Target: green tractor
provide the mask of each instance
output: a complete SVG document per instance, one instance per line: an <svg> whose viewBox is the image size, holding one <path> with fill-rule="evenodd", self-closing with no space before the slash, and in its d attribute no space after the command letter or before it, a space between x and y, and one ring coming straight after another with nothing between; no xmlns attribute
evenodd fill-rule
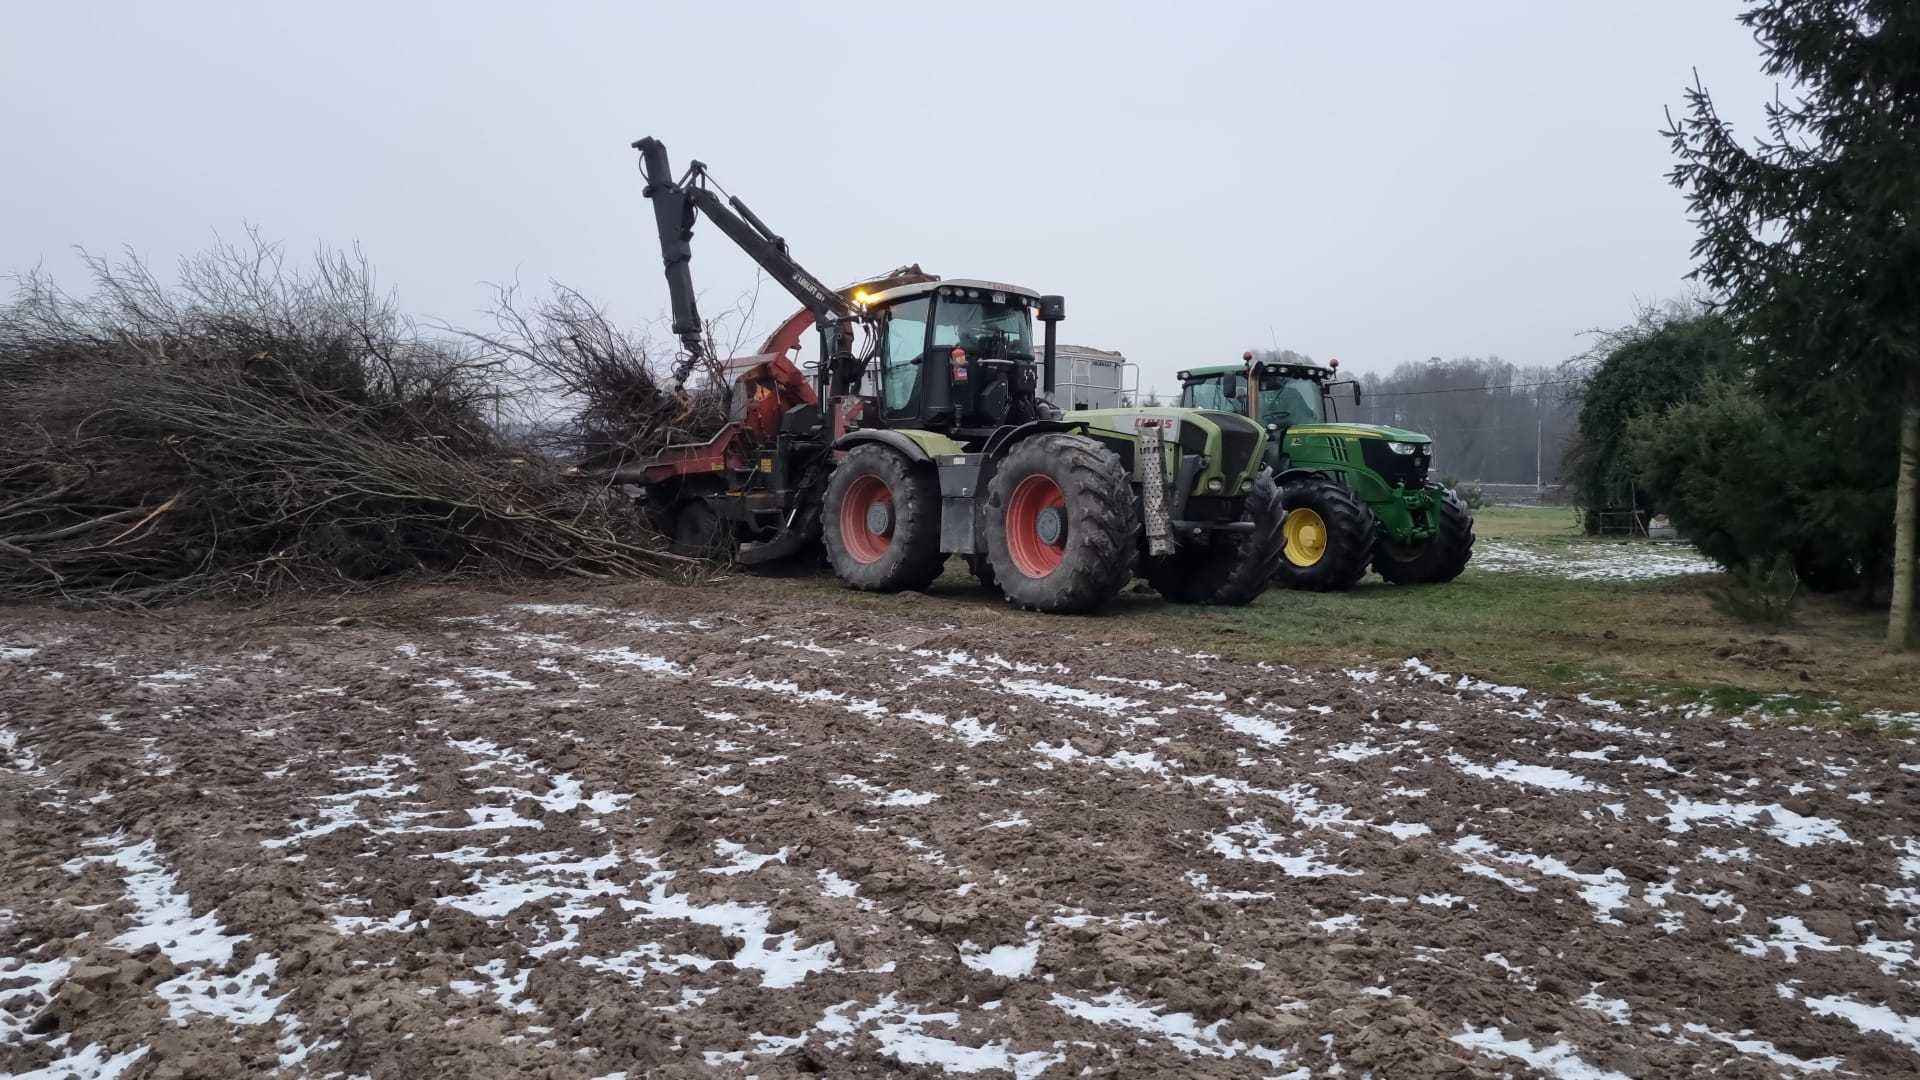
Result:
<svg viewBox="0 0 1920 1080"><path fill-rule="evenodd" d="M1390 583L1407 584L1447 582L1458 576L1470 560L1475 537L1471 512L1451 490L1429 480L1432 441L1427 435L1390 426L1339 423L1332 390L1351 385L1356 408L1362 399L1357 382L1335 382L1335 367L1296 362L1259 362L1250 351L1241 363L1180 371L1182 407L1238 412L1263 425L1269 436L1265 459L1282 485L1284 552L1275 580L1291 588L1321 591L1350 589L1371 567Z"/></svg>

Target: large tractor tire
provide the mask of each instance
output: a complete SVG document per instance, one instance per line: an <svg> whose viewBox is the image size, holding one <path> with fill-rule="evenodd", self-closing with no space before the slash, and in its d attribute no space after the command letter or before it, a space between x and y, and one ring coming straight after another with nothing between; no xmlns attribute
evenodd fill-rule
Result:
<svg viewBox="0 0 1920 1080"><path fill-rule="evenodd" d="M915 469L902 455L882 445L857 445L833 471L823 498L822 531L827 555L837 576L850 588L884 592L925 589L940 574L945 560L939 546L940 502L937 479L930 469Z"/></svg>
<svg viewBox="0 0 1920 1080"><path fill-rule="evenodd" d="M1451 490L1431 484L1427 491L1436 498L1439 529L1434 537L1421 543L1405 545L1395 544L1387 537L1380 538L1373 565L1383 578L1395 584L1423 584L1450 582L1463 571L1471 557L1475 536L1471 513Z"/></svg>
<svg viewBox="0 0 1920 1080"><path fill-rule="evenodd" d="M1281 493L1269 470L1261 469L1250 491L1240 520L1254 523L1253 532L1216 534L1211 540L1187 542L1148 566L1148 582L1167 599L1179 603L1198 603L1231 606L1245 605L1260 595L1275 576L1283 553L1285 516Z"/></svg>
<svg viewBox="0 0 1920 1080"><path fill-rule="evenodd" d="M1375 548L1375 522L1372 514L1350 489L1330 477L1310 476L1290 480L1281 491L1287 513L1277 582L1288 588L1313 591L1342 591L1352 588L1366 572Z"/></svg>
<svg viewBox="0 0 1920 1080"><path fill-rule="evenodd" d="M1069 433L1050 433L1032 437L1016 445L1001 462L988 487L985 519L988 562L994 579L1011 604L1054 614L1093 611L1111 601L1131 576L1138 526L1130 478L1118 457L1091 437Z"/></svg>

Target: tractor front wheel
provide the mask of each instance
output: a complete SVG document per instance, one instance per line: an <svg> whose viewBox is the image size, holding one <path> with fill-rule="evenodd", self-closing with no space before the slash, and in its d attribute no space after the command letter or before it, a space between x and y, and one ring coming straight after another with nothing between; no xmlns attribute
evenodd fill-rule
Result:
<svg viewBox="0 0 1920 1080"><path fill-rule="evenodd" d="M1110 601L1130 578L1138 527L1130 479L1118 456L1090 437L1066 432L1037 435L1016 445L1001 462L988 487L986 522L987 555L992 576L1011 604L1056 614L1092 611Z"/></svg>
<svg viewBox="0 0 1920 1080"><path fill-rule="evenodd" d="M1470 559L1475 540L1473 519L1469 510L1451 490L1435 485L1427 489L1433 503L1429 512L1437 517L1438 527L1436 535L1425 541L1413 544L1396 544L1387 537L1381 538L1373 565L1383 578L1395 584L1441 583L1453 580L1462 572Z"/></svg>
<svg viewBox="0 0 1920 1080"><path fill-rule="evenodd" d="M916 469L898 453L878 444L856 446L833 471L823 498L822 531L828 558L841 581L852 588L885 592L925 589L939 574L945 561L939 547L940 499L937 482L930 469Z"/></svg>
<svg viewBox="0 0 1920 1080"><path fill-rule="evenodd" d="M1245 605L1259 596L1274 577L1283 554L1285 520L1290 512L1283 509L1281 493L1269 470L1263 468L1255 479L1239 519L1254 525L1252 532L1221 532L1204 541L1189 541L1150 564L1147 575L1150 584L1167 599L1179 603L1200 603L1231 606Z"/></svg>
<svg viewBox="0 0 1920 1080"><path fill-rule="evenodd" d="M1283 553L1276 580L1285 587L1313 591L1342 591L1352 588L1366 572L1375 546L1374 516L1348 487L1325 476L1306 476L1289 481L1281 492L1288 515L1283 530Z"/></svg>

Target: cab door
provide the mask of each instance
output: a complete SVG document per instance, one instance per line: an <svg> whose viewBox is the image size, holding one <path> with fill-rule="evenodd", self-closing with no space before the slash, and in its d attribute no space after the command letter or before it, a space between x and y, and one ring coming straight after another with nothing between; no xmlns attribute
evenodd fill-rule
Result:
<svg viewBox="0 0 1920 1080"><path fill-rule="evenodd" d="M882 373L884 416L890 420L916 419L922 415L924 400L923 373L928 352L929 316L931 298L923 296L894 305L888 312Z"/></svg>

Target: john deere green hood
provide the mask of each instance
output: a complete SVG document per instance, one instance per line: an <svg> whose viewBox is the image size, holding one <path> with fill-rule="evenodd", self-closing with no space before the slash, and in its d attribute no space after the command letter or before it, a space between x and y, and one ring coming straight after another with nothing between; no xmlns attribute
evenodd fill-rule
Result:
<svg viewBox="0 0 1920 1080"><path fill-rule="evenodd" d="M1366 438L1408 443L1429 443L1432 439L1428 435L1391 426L1337 423L1297 424L1286 429L1289 436L1325 436Z"/></svg>

